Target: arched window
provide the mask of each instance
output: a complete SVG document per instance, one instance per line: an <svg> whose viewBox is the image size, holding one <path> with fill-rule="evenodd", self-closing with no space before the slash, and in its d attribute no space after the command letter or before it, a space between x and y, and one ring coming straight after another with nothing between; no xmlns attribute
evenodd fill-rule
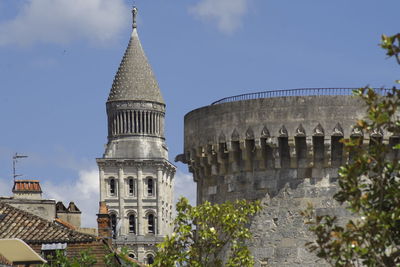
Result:
<svg viewBox="0 0 400 267"><path fill-rule="evenodd" d="M149 254L147 256L147 264L153 264L154 263L154 259L153 255Z"/></svg>
<svg viewBox="0 0 400 267"><path fill-rule="evenodd" d="M133 196L134 194L134 182L133 178L130 178L129 181L129 195Z"/></svg>
<svg viewBox="0 0 400 267"><path fill-rule="evenodd" d="M136 234L136 223L135 214L134 216L133 214L129 216L129 233L133 233Z"/></svg>
<svg viewBox="0 0 400 267"><path fill-rule="evenodd" d="M128 256L133 259L137 258L136 257L135 254L131 253L129 253Z"/></svg>
<svg viewBox="0 0 400 267"><path fill-rule="evenodd" d="M115 195L115 179L111 178L109 182L110 188L110 195Z"/></svg>
<svg viewBox="0 0 400 267"><path fill-rule="evenodd" d="M147 181L147 186L148 196L153 196L154 190L154 186L153 179L149 178Z"/></svg>
<svg viewBox="0 0 400 267"><path fill-rule="evenodd" d="M153 214L149 214L148 217L148 233L154 234L155 232L155 225L154 216Z"/></svg>
<svg viewBox="0 0 400 267"><path fill-rule="evenodd" d="M112 235L113 239L115 239L117 235L116 230L117 221L116 214L111 214L111 223Z"/></svg>

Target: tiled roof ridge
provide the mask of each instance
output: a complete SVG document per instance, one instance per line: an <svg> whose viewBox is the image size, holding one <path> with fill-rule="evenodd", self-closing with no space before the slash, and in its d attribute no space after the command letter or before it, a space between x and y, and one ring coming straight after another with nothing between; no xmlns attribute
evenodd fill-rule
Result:
<svg viewBox="0 0 400 267"><path fill-rule="evenodd" d="M73 225L59 218L55 218L55 220L53 221L57 222L66 227L73 230L76 230L76 227Z"/></svg>
<svg viewBox="0 0 400 267"><path fill-rule="evenodd" d="M35 221L33 225L30 226L28 230L24 229L24 227L19 227L11 233L14 235L19 234L22 232L26 233L29 229L31 230L35 227L37 228L41 224L46 227L50 227L61 232L55 234L57 238L63 238L59 235L67 235L69 239L58 240L54 238L45 239L51 235L51 231L47 231L45 236L40 238L36 240L32 239L35 236L40 236L37 232L33 237L30 233L28 237L19 237L23 240L28 243L61 243L74 243L91 242L99 239L98 237L89 234L83 233L67 228L67 227L58 225L53 222L48 221L36 215L20 209L14 207L8 204L0 202L0 215L3 209L8 209L9 213L7 214L12 214L11 217L17 217L13 215L20 214L25 217L27 217L22 220L25 222L30 219L30 220ZM10 222L10 216L6 216L3 220L0 221L0 231L2 228L2 222L7 221L5 222ZM12 229L16 224L15 220L12 220L6 230ZM41 228L43 229L39 229L39 233L45 232L45 228ZM71 240L70 237L75 237L75 240ZM25 228L29 226L25 225ZM0 232L1 237L1 231Z"/></svg>

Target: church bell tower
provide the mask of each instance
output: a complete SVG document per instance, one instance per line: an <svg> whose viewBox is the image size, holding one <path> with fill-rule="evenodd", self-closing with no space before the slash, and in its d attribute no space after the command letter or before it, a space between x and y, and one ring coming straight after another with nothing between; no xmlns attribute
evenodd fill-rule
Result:
<svg viewBox="0 0 400 267"><path fill-rule="evenodd" d="M156 249L155 245L163 240L164 236L172 232L172 219L174 176L176 168L168 160L168 152L164 137L165 104L155 77L140 42L136 25L137 7L132 9L133 17L133 28L129 43L114 79L106 105L108 122L108 141L103 157L97 159L100 177L100 201L105 202L109 211L111 222L113 244L118 247L128 247L130 257L145 263L152 263Z"/></svg>

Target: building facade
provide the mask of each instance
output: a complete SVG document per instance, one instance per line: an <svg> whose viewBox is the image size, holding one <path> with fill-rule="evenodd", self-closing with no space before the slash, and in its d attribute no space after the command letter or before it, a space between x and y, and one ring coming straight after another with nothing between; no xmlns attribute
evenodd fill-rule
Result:
<svg viewBox="0 0 400 267"><path fill-rule="evenodd" d="M156 249L155 245L163 240L164 236L171 232L173 196L175 166L168 161L168 152L164 135L165 104L157 82L143 50L138 35L136 23L137 8L133 8L133 28L129 43L113 82L111 90L106 104L108 121L108 141L103 157L97 159L100 179L100 201L105 201L110 214L113 233L113 243L119 247L128 247L130 256L144 263L149 263L153 261Z"/></svg>
<svg viewBox="0 0 400 267"><path fill-rule="evenodd" d="M318 261L314 255L306 251L304 244L314 238L308 230L299 211L306 209L308 203L312 203L318 214L326 214L337 215L341 221L346 221L352 216L332 198L337 189L338 170L341 165L350 161L353 156L344 150L340 138L363 138L363 145L368 145L372 138L379 138L391 147L399 142L399 136L388 136L382 131L363 133L355 127L356 121L364 116L365 108L360 100L351 96L352 89L316 89L314 90L301 90L266 92L260 94L239 96L225 99L217 103L191 111L185 117L184 154L177 157L187 164L197 184L197 203L208 201L215 203L238 199L261 200L264 209L252 220L251 229L254 237L250 242L250 248L255 259L255 266L325 266L324 261ZM398 157L397 152L392 149L390 157Z"/></svg>

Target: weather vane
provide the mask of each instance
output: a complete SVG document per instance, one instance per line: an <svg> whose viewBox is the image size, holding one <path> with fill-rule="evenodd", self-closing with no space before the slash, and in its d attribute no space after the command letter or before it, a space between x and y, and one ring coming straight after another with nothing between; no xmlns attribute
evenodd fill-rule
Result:
<svg viewBox="0 0 400 267"><path fill-rule="evenodd" d="M133 21L133 28L136 28L137 26L136 19L138 11L137 6L136 8L135 1L132 9Z"/></svg>

